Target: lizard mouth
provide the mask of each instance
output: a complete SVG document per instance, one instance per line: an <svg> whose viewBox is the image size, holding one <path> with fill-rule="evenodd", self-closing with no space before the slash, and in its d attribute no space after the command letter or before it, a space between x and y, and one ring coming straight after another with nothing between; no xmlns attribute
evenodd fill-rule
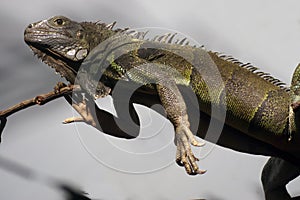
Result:
<svg viewBox="0 0 300 200"><path fill-rule="evenodd" d="M63 40L68 40L68 37L56 31L52 31L40 29L33 28L31 27L27 27L24 32L24 40L27 42L31 42L46 43L51 43L52 38L57 37L55 38L60 38Z"/></svg>
<svg viewBox="0 0 300 200"><path fill-rule="evenodd" d="M59 40L64 41L68 41L69 39L68 37L55 31L52 31L40 29L35 29L31 27L27 27L24 32L24 40L30 47L34 47L35 49L40 51L41 52L36 51L35 53L39 56L39 54L46 53L46 55L54 55L59 58L63 60L65 60L69 59L65 57L58 52L55 52L55 47L59 50L63 50L62 46L57 47L57 45L52 44L55 43L53 38L59 38Z"/></svg>

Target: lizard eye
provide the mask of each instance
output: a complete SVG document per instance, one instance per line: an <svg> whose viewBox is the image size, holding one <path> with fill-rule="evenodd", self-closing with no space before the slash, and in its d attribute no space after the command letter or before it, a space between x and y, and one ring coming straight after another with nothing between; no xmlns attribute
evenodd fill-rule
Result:
<svg viewBox="0 0 300 200"><path fill-rule="evenodd" d="M64 24L64 20L60 18L58 18L54 20L55 24L60 26Z"/></svg>

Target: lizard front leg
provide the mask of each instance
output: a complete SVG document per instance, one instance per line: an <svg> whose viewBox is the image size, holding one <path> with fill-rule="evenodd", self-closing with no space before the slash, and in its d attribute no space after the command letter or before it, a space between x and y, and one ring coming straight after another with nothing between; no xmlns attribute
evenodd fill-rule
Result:
<svg viewBox="0 0 300 200"><path fill-rule="evenodd" d="M204 144L196 140L193 134L190 129L190 124L188 120L188 117L184 100L175 82L175 81L170 80L163 83L158 83L156 86L161 102L166 112L168 118L174 126L175 132L175 143L177 147L176 162L180 165L184 166L188 174L192 175L205 173L207 171L199 169L199 168L196 162L198 159L194 155L191 149L191 144L195 146L203 146Z"/></svg>

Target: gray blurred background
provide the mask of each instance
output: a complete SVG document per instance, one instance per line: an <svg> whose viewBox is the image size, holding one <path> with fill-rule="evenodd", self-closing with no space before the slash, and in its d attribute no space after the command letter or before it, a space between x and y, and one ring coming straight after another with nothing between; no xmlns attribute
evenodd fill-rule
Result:
<svg viewBox="0 0 300 200"><path fill-rule="evenodd" d="M210 154L199 162L200 167L209 171L204 175L192 177L186 175L185 171L174 163L175 148L172 142L173 133L170 124L144 108L138 107L145 124L144 138L158 129L157 122L163 129L162 134L152 140L136 141L127 141L107 137L85 125L64 125L60 122L74 114L71 107L61 98L41 107L36 106L18 113L9 118L0 144L0 155L30 167L40 173L59 178L79 187L90 194L91 198L120 200L127 199L166 199L179 200L201 198L218 200L219 199L263 199L263 193L260 181L260 172L268 157L248 155L219 147L213 148ZM104 22L118 21L117 27L162 27L176 30L190 36L209 49L226 53L245 62L250 62L285 82L289 83L294 69L300 60L300 11L300 2L296 0L261 0L243 1L239 0L179 1L154 0L150 1L129 0L125 1L118 0L104 1L100 0L64 1L59 0L43 1L12 1L3 0L0 7L0 110L4 109L21 101L52 90L57 81L64 81L54 71L37 59L23 41L23 31L28 24L55 15L65 15L77 21L96 21L100 19ZM47 200L63 199L60 192L35 182L25 180L4 171L0 170L0 200L41 199ZM292 195L300 195L300 180L296 179L287 186ZM139 152L133 158L129 157L130 152ZM109 100L102 103L110 110ZM139 173L133 174L134 169ZM160 151L153 151L161 147ZM88 145L82 145L94 141Z"/></svg>

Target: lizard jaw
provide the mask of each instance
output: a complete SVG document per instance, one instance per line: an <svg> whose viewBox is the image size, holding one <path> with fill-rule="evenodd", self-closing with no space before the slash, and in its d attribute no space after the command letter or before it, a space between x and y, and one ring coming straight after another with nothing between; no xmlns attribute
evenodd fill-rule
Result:
<svg viewBox="0 0 300 200"><path fill-rule="evenodd" d="M81 62L75 62L63 57L60 55L46 48L40 48L40 46L26 42L32 50L35 55L44 63L46 64L55 70L61 77L65 78L68 82L73 83L74 83L77 73L78 70L81 64ZM73 67L77 66L76 67L76 68Z"/></svg>

